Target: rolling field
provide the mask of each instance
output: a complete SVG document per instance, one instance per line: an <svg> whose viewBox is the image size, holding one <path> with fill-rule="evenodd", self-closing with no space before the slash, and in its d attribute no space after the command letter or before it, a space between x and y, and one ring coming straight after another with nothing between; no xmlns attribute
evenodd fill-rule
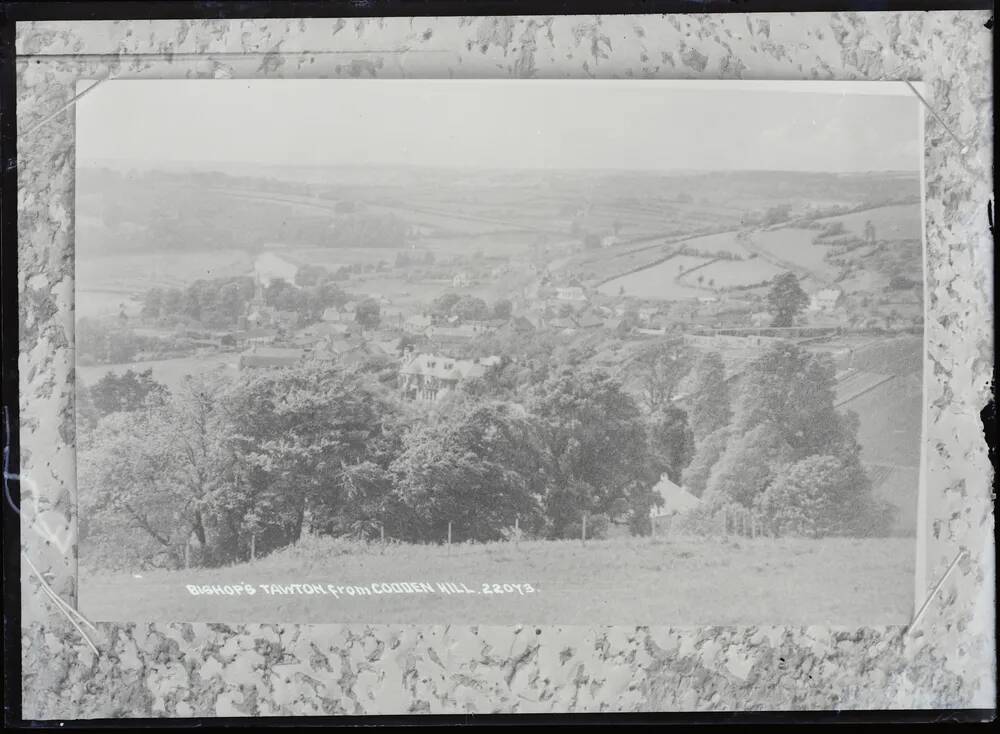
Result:
<svg viewBox="0 0 1000 734"><path fill-rule="evenodd" d="M172 390L180 386L185 376L204 373L221 367L231 371L235 375L239 355L235 353L223 353L210 355L161 360L153 360L121 364L77 366L77 378L86 385L92 385L107 373L121 374L128 370L139 372L151 369L153 379L165 385Z"/></svg>
<svg viewBox="0 0 1000 734"><path fill-rule="evenodd" d="M760 258L736 262L721 260L710 264L705 267L681 277L681 281L688 283L697 282L697 277L703 277L703 281L707 284L709 280L713 280L715 287L723 288L758 283L780 274L783 270ZM706 295L704 291L699 295Z"/></svg>
<svg viewBox="0 0 1000 734"><path fill-rule="evenodd" d="M451 546L369 546L313 537L252 563L223 568L144 572L137 574L96 574L80 565L80 611L91 620L335 623L514 624L626 624L683 626L768 624L789 625L831 624L847 626L905 624L911 616L915 547L913 538L803 540L799 539L623 538L600 541L547 541ZM191 595L185 585L276 584L369 585L396 582L429 583L433 592L345 595L268 594L259 589L253 596ZM521 584L521 592L483 593L483 584ZM445 594L436 589L437 582L452 582L473 593Z"/></svg>
<svg viewBox="0 0 1000 734"><path fill-rule="evenodd" d="M755 244L778 259L789 262L807 270L822 274L832 274L832 267L823 260L830 246L814 245L811 240L818 234L814 230L791 228L782 229L761 231L754 234Z"/></svg>
<svg viewBox="0 0 1000 734"><path fill-rule="evenodd" d="M76 287L78 291L120 290L124 293L139 293L153 287L184 287L201 278L206 279L252 274L254 255L248 251L231 249L220 249L207 252L164 251L129 254L90 255L76 259Z"/></svg>
<svg viewBox="0 0 1000 734"><path fill-rule="evenodd" d="M704 290L679 284L675 280L681 272L708 262L706 258L678 255L651 267L613 279L600 286L599 291L608 295L617 295L623 286L627 295L641 298L667 300L679 300L706 295Z"/></svg>
<svg viewBox="0 0 1000 734"><path fill-rule="evenodd" d="M836 222L842 222L846 230L860 237L863 236L865 223L870 220L875 228L877 239L884 240L920 239L922 235L922 227L921 204L915 203L883 207L817 220L821 224Z"/></svg>

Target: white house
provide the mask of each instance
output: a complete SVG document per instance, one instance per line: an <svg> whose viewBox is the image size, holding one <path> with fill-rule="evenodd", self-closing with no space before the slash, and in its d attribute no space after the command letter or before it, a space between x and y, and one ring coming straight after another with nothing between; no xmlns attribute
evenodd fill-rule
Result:
<svg viewBox="0 0 1000 734"><path fill-rule="evenodd" d="M664 501L663 505L651 509L651 517L660 517L684 513L700 505L702 501L672 481L664 474L653 489Z"/></svg>
<svg viewBox="0 0 1000 734"><path fill-rule="evenodd" d="M841 290L836 288L828 288L816 292L811 298L809 309L812 311L821 311L826 312L834 310L839 304L843 294Z"/></svg>

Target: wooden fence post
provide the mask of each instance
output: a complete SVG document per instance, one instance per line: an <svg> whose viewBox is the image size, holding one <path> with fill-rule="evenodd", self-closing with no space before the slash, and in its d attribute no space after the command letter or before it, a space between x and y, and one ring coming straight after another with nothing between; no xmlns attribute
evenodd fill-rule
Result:
<svg viewBox="0 0 1000 734"><path fill-rule="evenodd" d="M380 544L384 545L385 541L385 536L384 527L385 526L380 524Z"/></svg>
<svg viewBox="0 0 1000 734"><path fill-rule="evenodd" d="M256 534L251 534L250 549L251 561L255 560L255 544Z"/></svg>
<svg viewBox="0 0 1000 734"><path fill-rule="evenodd" d="M450 520L448 523L448 537L447 535L448 550L449 554L451 552L452 532L452 523Z"/></svg>
<svg viewBox="0 0 1000 734"><path fill-rule="evenodd" d="M515 517L515 545L519 547L519 539L520 535L519 526L519 517Z"/></svg>
<svg viewBox="0 0 1000 734"><path fill-rule="evenodd" d="M186 570L190 568L190 539L188 539L185 544L184 556L185 566Z"/></svg>
<svg viewBox="0 0 1000 734"><path fill-rule="evenodd" d="M585 513L582 518L582 543L585 544L586 540L587 520L587 516Z"/></svg>

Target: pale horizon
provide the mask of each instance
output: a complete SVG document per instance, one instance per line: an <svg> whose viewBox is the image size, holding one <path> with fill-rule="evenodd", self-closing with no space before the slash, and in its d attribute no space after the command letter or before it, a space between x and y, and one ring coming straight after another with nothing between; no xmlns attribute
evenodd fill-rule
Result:
<svg viewBox="0 0 1000 734"><path fill-rule="evenodd" d="M720 82L637 80L389 80L381 79L185 80L118 80L103 82L77 101L78 159L82 165L103 161L139 167L189 164L204 168L222 165L302 167L429 168L480 170L683 172L755 171L818 173L919 172L922 156L919 100L902 82ZM80 92L94 83L81 82Z"/></svg>

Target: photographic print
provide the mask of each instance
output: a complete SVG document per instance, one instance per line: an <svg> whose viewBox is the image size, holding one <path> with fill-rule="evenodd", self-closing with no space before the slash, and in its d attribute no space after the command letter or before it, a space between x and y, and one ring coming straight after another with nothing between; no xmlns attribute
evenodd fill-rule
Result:
<svg viewBox="0 0 1000 734"><path fill-rule="evenodd" d="M76 439L79 497L79 608L90 620L449 624L876 625L905 623L912 617L924 402L923 107L912 86L901 82L181 79L80 82L76 113Z"/></svg>

